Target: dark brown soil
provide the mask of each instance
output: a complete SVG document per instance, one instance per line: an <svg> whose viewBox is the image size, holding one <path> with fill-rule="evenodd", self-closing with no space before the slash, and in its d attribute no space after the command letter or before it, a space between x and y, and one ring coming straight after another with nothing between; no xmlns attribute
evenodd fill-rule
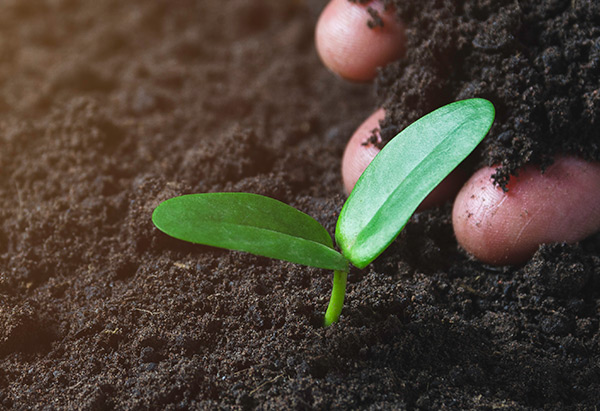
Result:
<svg viewBox="0 0 600 411"><path fill-rule="evenodd" d="M145 1L7 0L0 5L0 408L29 409L302 409L503 408L592 409L600 405L600 236L595 236L577 245L544 245L525 266L493 268L470 259L456 246L447 207L417 214L389 250L365 270L351 271L346 305L340 322L325 330L319 326L329 296L332 273L244 254L190 245L166 237L153 227L149 215L160 201L179 194L209 191L248 191L275 197L312 215L332 231L344 199L339 174L341 153L352 130L378 105L371 86L347 85L322 68L313 47L313 28L324 2L315 0ZM560 113L550 102L565 96L551 86L519 103L507 97L514 92L502 65L516 43L500 44L500 56L492 39L474 29L487 23L495 30L508 30L488 19L499 11L495 2L468 0L462 10L453 10L446 1L419 1L432 13L400 8L411 25L411 47L431 36L430 52L452 54L470 64L469 72L447 71L453 85L472 77L473 89L442 94L441 101L479 93L498 102L500 116L482 156L496 161L506 154L511 165L528 152L518 141L532 133L531 156L561 150L597 156L598 96L586 78L565 85L570 97L564 101L573 116L539 123L541 113ZM543 22L567 19L578 34L528 42L527 62L546 79L544 50L553 47L560 59L561 72L598 74L598 15L595 1L547 1L524 12L534 34ZM412 53L379 76L379 94L389 107L415 101L396 129L438 102L426 86L422 94L387 89L394 69L402 78L429 79L428 67L418 68ZM438 46L436 32L460 28L449 12L475 19L472 28ZM544 149L536 129L570 131L550 137L552 148ZM580 59L566 55L581 35ZM513 118L518 109L526 128L518 135ZM469 54L475 40L492 49ZM429 32L418 32L414 25L429 18ZM531 112L527 107L539 98L544 103ZM510 74L521 88L523 72ZM517 59L517 67L530 67Z"/></svg>
<svg viewBox="0 0 600 411"><path fill-rule="evenodd" d="M567 153L591 160L600 160L600 2L591 0L470 0L385 0L392 5L407 27L407 56L382 70L378 79L378 93L387 108L387 117L382 126L382 138L387 141L409 124L434 109L450 102L471 97L486 97L496 106L496 123L481 148L482 162L500 167L494 177L504 187L510 175L523 165L532 162L547 167L555 153Z"/></svg>

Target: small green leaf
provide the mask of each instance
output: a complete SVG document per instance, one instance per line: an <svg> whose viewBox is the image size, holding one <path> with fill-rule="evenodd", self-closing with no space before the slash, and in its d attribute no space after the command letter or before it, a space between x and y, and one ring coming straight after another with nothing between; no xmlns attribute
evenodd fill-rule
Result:
<svg viewBox="0 0 600 411"><path fill-rule="evenodd" d="M152 219L155 225L163 232L178 239L200 244L247 252L262 256L279 259L315 267L344 271L348 269L348 261L333 248L332 240L327 231L313 218L279 201L259 195L246 193L205 193L180 196L169 199L159 205L153 212Z"/></svg>
<svg viewBox="0 0 600 411"><path fill-rule="evenodd" d="M471 153L488 132L493 122L495 111L492 103L483 99L470 99L449 104L430 113L409 126L388 143L365 170L342 209L336 228L336 240L344 256L359 268L363 268L375 259L396 238L418 206L437 185Z"/></svg>

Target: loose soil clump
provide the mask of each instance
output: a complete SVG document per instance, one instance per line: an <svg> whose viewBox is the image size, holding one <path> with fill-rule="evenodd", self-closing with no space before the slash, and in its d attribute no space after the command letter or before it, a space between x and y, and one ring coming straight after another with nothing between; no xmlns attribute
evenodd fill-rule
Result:
<svg viewBox="0 0 600 411"><path fill-rule="evenodd" d="M482 148L482 163L499 166L494 178L504 188L509 177L525 164L533 162L546 167L556 153L567 153L591 160L600 161L600 89L598 79L600 75L600 2L554 0L548 1L487 1L388 0L407 27L407 54L404 58L382 70L378 79L378 94L387 109L387 116L382 125L382 135L384 142L395 136L397 132L428 112L450 102L475 96L488 98L495 104L497 112L496 123Z"/></svg>

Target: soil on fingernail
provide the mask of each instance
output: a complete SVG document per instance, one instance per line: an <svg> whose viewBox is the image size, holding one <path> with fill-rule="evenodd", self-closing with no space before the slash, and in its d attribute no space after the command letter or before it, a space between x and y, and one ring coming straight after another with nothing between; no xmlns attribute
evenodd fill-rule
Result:
<svg viewBox="0 0 600 411"><path fill-rule="evenodd" d="M469 259L458 247L452 233L449 205L415 215L391 247L365 270L352 270L341 321L328 329L320 328L331 288L332 272L177 241L160 233L151 223L151 212L161 200L191 192L246 191L275 197L317 218L332 234L344 198L339 169L345 144L355 128L377 105L371 86L345 84L321 66L313 46L314 25L325 2L313 0L149 1L5 0L0 7L0 409L474 409L595 409L600 391L597 362L600 351L600 239L597 235L577 245L545 245L522 267L491 267ZM450 35L445 43L437 40L458 27L447 2L405 1L397 7L411 26L422 21L432 44L382 72L379 85L391 84L390 73L402 73L399 81L421 81L423 97L413 83L404 95L379 91L402 126L445 100L476 95L497 85L499 117L492 134L505 143L488 142L489 159L505 155L514 166L518 157L543 146L534 123L552 101L566 108L574 120L569 138L550 140L546 154L562 148L585 151L591 137L584 125L598 101L586 79L593 74L598 33L592 29L594 1L546 1L525 11L525 22L537 22L531 29L516 32L527 48L510 39L515 27L498 19L496 1L466 1L459 13L473 38ZM418 53L432 53L448 64L465 59L467 72L448 72L438 99L435 79L444 78L433 68L415 72ZM520 74L534 70L547 84L528 93ZM534 39L548 21L572 31L547 31L544 43ZM497 40L476 31L487 23L502 35ZM547 98L533 113L524 108L536 100L539 91ZM535 130L527 141L514 129L522 118L523 130ZM561 127L561 118L549 117L542 127ZM503 75L503 60L515 63L515 70ZM561 35L582 47L560 46ZM472 54L474 40L484 48ZM509 85L518 96L508 100ZM576 73L583 82L570 83ZM412 108L400 115L401 105Z"/></svg>

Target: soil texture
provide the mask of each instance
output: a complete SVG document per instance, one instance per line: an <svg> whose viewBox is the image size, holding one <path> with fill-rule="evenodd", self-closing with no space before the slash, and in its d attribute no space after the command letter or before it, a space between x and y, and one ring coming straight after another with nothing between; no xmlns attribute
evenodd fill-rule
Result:
<svg viewBox="0 0 600 411"><path fill-rule="evenodd" d="M494 178L504 189L510 175L518 172L518 168L528 163L536 163L544 168L552 162L552 156L557 153L568 153L590 160L600 160L600 2L585 0L527 0L523 1L503 0L446 1L430 0L387 0L407 27L407 54L404 58L382 70L378 79L378 96L387 109L387 116L382 125L382 140L387 141L412 122L436 108L453 101L477 96L490 99L496 107L496 122L481 150L482 163L499 166Z"/></svg>
<svg viewBox="0 0 600 411"><path fill-rule="evenodd" d="M326 329L320 326L331 288L331 272L239 253L186 244L163 235L150 223L151 212L159 202L177 195L196 192L245 191L271 196L312 215L332 233L344 199L339 170L343 149L354 128L381 103L390 110L382 129L388 137L427 111L454 99L475 96L491 98L498 108L498 119L480 154L481 161L503 164L499 177L527 161L545 162L554 152L568 152L598 160L600 40L599 6L592 0L500 1L398 1L395 9L407 23L410 41L407 56L379 72L377 87L347 84L322 68L313 46L314 27L324 0L156 0L152 1L4 0L0 6L0 409L492 409L593 409L600 406L600 235L576 244L546 244L522 267L489 267L467 257L453 238L449 206L416 214L392 246L367 269L350 271L346 302L340 322Z"/></svg>

